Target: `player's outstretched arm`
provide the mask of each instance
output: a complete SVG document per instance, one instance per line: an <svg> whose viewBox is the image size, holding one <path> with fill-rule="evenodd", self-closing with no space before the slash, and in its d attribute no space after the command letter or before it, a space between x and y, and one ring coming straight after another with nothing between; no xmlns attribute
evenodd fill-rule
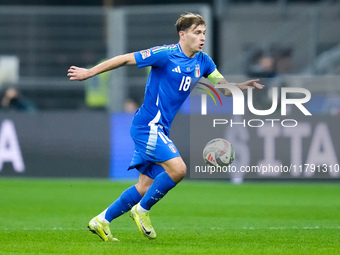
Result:
<svg viewBox="0 0 340 255"><path fill-rule="evenodd" d="M259 79L255 79L246 81L242 83L230 83L221 75L217 69L216 69L207 77L213 85L219 84L223 84L236 86L242 90L243 91L249 89L247 88L251 88L255 89L255 88L259 89L263 89L264 87L265 86L258 83ZM219 90L226 96L232 96L232 94L230 90L226 88L220 88Z"/></svg>
<svg viewBox="0 0 340 255"><path fill-rule="evenodd" d="M248 80L242 83L228 83L224 78L218 83L221 84L227 84L236 86L242 90L243 91L247 90L248 88L257 89L263 89L264 87L265 86L259 83L258 84L259 79L256 79ZM232 96L231 90L224 88L219 90L226 96Z"/></svg>
<svg viewBox="0 0 340 255"><path fill-rule="evenodd" d="M118 68L122 66L129 65L136 65L136 61L133 53L129 53L124 55L120 55L105 61L89 69L73 66L70 67L67 75L72 81L76 80L80 81L85 80L98 74Z"/></svg>

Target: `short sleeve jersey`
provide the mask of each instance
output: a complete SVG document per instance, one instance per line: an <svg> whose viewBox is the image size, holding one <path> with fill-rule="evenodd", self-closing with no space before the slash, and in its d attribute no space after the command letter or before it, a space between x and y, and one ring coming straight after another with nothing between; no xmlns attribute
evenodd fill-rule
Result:
<svg viewBox="0 0 340 255"><path fill-rule="evenodd" d="M159 46L133 53L139 68L151 66L151 70L149 76L146 86L143 105L136 113L133 121L133 125L139 125L144 126L152 124L159 124L163 126L167 133L176 114L183 103L202 76L206 77L216 69L216 66L212 59L204 52L197 52L193 58L188 57L182 52L179 42L178 44Z"/></svg>

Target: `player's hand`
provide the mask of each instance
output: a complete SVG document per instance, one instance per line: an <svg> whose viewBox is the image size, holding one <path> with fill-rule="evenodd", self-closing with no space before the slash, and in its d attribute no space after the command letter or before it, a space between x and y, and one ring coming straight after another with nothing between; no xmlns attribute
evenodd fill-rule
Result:
<svg viewBox="0 0 340 255"><path fill-rule="evenodd" d="M77 66L72 66L68 69L68 72L67 76L71 78L69 79L73 81L77 80L80 81L85 80L91 77L89 73L89 70L85 68L75 67Z"/></svg>
<svg viewBox="0 0 340 255"><path fill-rule="evenodd" d="M255 88L259 89L263 89L264 87L264 85L263 85L259 83L258 84L259 79L252 79L254 80L249 80L242 83L238 83L238 87L242 90L247 90L249 88L255 89Z"/></svg>

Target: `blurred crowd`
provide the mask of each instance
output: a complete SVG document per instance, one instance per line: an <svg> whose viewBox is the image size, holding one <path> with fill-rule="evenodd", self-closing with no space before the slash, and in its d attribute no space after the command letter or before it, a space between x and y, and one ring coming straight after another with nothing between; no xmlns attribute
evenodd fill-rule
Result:
<svg viewBox="0 0 340 255"><path fill-rule="evenodd" d="M5 111L16 111L29 112L33 112L37 110L37 108L35 104L29 99L22 94L19 90L13 87L7 87L9 88L4 88L2 92L1 93L1 109Z"/></svg>

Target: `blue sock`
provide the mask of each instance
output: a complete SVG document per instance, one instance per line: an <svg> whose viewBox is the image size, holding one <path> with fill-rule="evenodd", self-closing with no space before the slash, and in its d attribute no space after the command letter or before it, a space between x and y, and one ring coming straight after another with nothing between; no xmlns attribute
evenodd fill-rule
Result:
<svg viewBox="0 0 340 255"><path fill-rule="evenodd" d="M110 222L114 219L127 212L136 204L140 201L142 197L137 190L135 186L132 186L123 192L119 198L113 203L109 206L107 210L105 215L105 219L109 222Z"/></svg>
<svg viewBox="0 0 340 255"><path fill-rule="evenodd" d="M149 209L167 194L166 193L174 187L176 186L176 184L166 172L162 172L164 173L159 174L154 180L152 184L141 200L140 205L143 208L147 210L151 210Z"/></svg>

